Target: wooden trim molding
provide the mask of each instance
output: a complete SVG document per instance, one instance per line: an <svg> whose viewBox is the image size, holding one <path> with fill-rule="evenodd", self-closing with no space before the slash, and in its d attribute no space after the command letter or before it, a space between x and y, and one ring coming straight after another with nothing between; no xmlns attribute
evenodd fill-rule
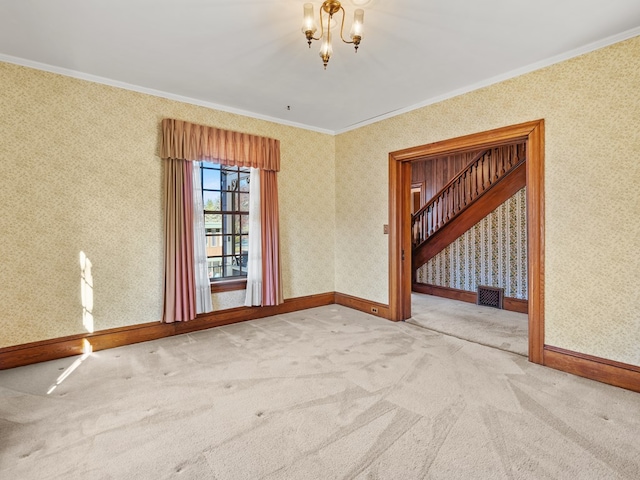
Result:
<svg viewBox="0 0 640 480"><path fill-rule="evenodd" d="M543 364L544 330L544 239L545 235L544 220L544 119L529 122L401 150L389 153L389 307L392 320L408 319L411 314L411 293L412 275L407 253L411 251L410 198L411 162L448 154L526 141L527 145L526 174L527 202L527 224L529 300L528 304L529 330L529 361Z"/></svg>
<svg viewBox="0 0 640 480"><path fill-rule="evenodd" d="M335 303L344 306L387 319L391 319L389 308L390 306L341 293L335 293Z"/></svg>
<svg viewBox="0 0 640 480"><path fill-rule="evenodd" d="M463 301L469 303L477 303L477 292L469 291L447 287L420 283L413 283L412 287L412 291L425 294L456 300ZM503 309L506 310L525 314L528 313L528 301L526 300L508 297L504 297L503 302Z"/></svg>
<svg viewBox="0 0 640 480"><path fill-rule="evenodd" d="M521 299L509 297L504 297L504 301L503 308L506 310L515 312L519 313L528 314L528 300Z"/></svg>
<svg viewBox="0 0 640 480"><path fill-rule="evenodd" d="M640 366L636 366L606 359L547 345L544 345L544 365L548 367L552 368L600 382L612 385L640 393Z"/></svg>
<svg viewBox="0 0 640 480"><path fill-rule="evenodd" d="M211 293L218 293L231 291L242 290L246 290L247 281L246 277L244 278L227 280L217 281L211 282L210 287Z"/></svg>
<svg viewBox="0 0 640 480"><path fill-rule="evenodd" d="M476 303L477 295L475 292L467 291L453 288L434 285L419 283L414 283L412 286L412 291L424 294L437 296L469 303Z"/></svg>
<svg viewBox="0 0 640 480"><path fill-rule="evenodd" d="M241 307L199 315L196 319L186 322L177 322L169 324L154 322L123 327L29 343L0 349L0 370L76 355L83 354L85 341L91 345L92 351L97 351L206 329L219 326L317 307L335 303L335 292L288 299L278 306L258 307Z"/></svg>

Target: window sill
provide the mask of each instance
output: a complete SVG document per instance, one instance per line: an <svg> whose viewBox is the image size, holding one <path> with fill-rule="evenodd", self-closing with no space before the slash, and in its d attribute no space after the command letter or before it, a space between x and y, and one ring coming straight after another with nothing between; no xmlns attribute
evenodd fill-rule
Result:
<svg viewBox="0 0 640 480"><path fill-rule="evenodd" d="M216 293L232 291L241 290L245 290L247 282L246 278L241 278L237 279L211 282L211 293Z"/></svg>

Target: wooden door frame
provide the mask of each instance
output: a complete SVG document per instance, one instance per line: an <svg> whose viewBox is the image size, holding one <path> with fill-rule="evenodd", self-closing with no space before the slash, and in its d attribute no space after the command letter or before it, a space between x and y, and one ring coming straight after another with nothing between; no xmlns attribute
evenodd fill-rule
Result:
<svg viewBox="0 0 640 480"><path fill-rule="evenodd" d="M526 194L528 261L528 317L529 361L543 364L544 332L544 143L544 120L529 122L401 150L389 153L389 305L390 319L396 321L405 320L411 317L411 226L410 217L411 161L474 149L480 149L520 141L527 141L526 178Z"/></svg>

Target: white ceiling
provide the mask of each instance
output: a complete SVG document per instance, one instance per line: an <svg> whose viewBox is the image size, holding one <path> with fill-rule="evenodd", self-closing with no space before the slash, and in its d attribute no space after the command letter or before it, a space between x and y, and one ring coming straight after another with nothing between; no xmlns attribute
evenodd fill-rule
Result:
<svg viewBox="0 0 640 480"><path fill-rule="evenodd" d="M334 54L325 72L318 54L318 41L309 50L301 30L303 0L0 0L0 60L8 61L232 111L331 133L339 132L503 79L640 33L640 0L373 0L364 7L364 36L357 55L352 46L334 42ZM347 35L354 9L352 0L345 0ZM314 1L316 16L321 1Z"/></svg>

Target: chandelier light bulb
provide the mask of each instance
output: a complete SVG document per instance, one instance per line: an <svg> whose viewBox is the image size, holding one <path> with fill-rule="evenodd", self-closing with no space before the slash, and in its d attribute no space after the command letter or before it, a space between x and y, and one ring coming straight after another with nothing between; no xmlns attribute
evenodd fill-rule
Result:
<svg viewBox="0 0 640 480"><path fill-rule="evenodd" d="M324 69L326 70L327 65L332 54L333 54L332 45L328 36L322 42L319 54L323 61Z"/></svg>
<svg viewBox="0 0 640 480"><path fill-rule="evenodd" d="M351 29L350 36L355 45L356 51L361 40L363 35L363 19L364 11L361 9L356 9L354 13L354 18Z"/></svg>

